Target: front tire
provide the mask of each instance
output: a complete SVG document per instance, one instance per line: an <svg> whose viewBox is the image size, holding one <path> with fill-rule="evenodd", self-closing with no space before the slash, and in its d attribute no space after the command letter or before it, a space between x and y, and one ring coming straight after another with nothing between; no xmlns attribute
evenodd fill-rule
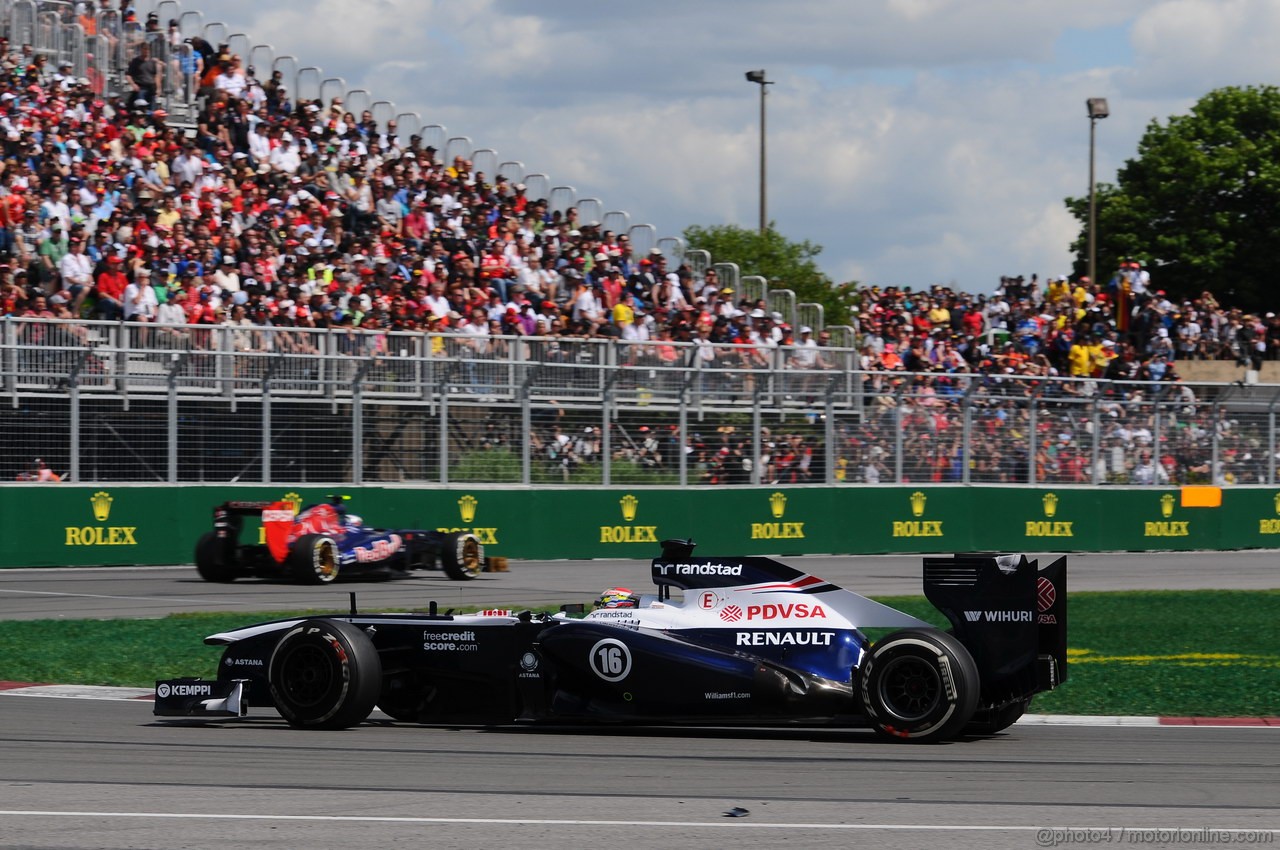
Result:
<svg viewBox="0 0 1280 850"><path fill-rule="evenodd" d="M226 563L224 555L225 550L222 543L215 532L208 532L199 539L195 548L194 560L199 575L206 581L220 583L228 583L234 581L238 574L234 566Z"/></svg>
<svg viewBox="0 0 1280 850"><path fill-rule="evenodd" d="M941 631L908 629L892 633L874 645L862 667L860 679L862 702L873 727L882 736L896 741L926 743L951 739L960 734L974 714L979 693L979 674L970 654L956 638Z"/></svg>
<svg viewBox="0 0 1280 850"><path fill-rule="evenodd" d="M333 582L338 576L337 546L333 539L325 535L314 534L301 536L291 545L287 559L288 573L298 581L309 584L327 584Z"/></svg>
<svg viewBox="0 0 1280 850"><path fill-rule="evenodd" d="M369 637L357 627L343 621L321 619L305 621L287 632L273 650L269 664L268 678L273 702L280 713L294 728L341 729L359 724L369 716L379 696L382 677L381 660Z"/></svg>
<svg viewBox="0 0 1280 850"><path fill-rule="evenodd" d="M446 535L441 548L441 562L445 572L452 579L462 581L474 579L482 571L484 562L484 548L476 535L469 533L454 533Z"/></svg>

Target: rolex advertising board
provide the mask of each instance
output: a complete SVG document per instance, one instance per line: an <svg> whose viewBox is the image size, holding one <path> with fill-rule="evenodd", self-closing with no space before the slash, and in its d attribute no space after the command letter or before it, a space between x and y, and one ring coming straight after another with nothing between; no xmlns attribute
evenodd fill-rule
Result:
<svg viewBox="0 0 1280 850"><path fill-rule="evenodd" d="M975 486L648 488L549 489L475 486L443 489L403 486L332 488L278 486L48 485L9 484L0 486L1 567L191 563L195 541L211 528L213 508L228 500L285 501L295 510L336 493L351 495L347 506L371 525L395 528L425 528L476 533L490 553L515 559L652 558L664 538L692 536L703 550L727 554L797 555L807 553L940 553L981 550L1024 551L1170 550L1265 547L1280 545L1280 488L1222 489L1210 507L1187 497L1191 488L1070 488ZM247 519L244 540L259 535L258 523Z"/></svg>

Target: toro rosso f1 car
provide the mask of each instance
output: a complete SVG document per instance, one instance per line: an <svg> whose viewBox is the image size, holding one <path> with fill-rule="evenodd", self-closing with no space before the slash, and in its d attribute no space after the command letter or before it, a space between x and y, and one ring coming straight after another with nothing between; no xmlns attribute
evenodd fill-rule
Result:
<svg viewBox="0 0 1280 850"><path fill-rule="evenodd" d="M472 579L483 569L484 551L476 535L428 530L395 530L367 527L360 516L345 511L346 496L333 496L325 503L309 506L296 513L287 501L228 501L214 509L214 530L203 535L195 547L195 564L201 577L212 582L229 582L244 576L282 578L319 585L355 575L388 577L418 568L434 568L438 562L452 580ZM244 543L241 539L243 521L246 516L260 516L264 543Z"/></svg>
<svg viewBox="0 0 1280 850"><path fill-rule="evenodd" d="M213 635L205 643L224 646L216 680L183 678L157 681L154 711L159 716L222 718L244 716L250 703L272 705L293 727L330 729L359 725L377 707L397 722L503 724L525 722L868 727L898 742L933 742L1000 731L1018 719L1036 693L1054 688L1066 678L1066 558L1042 569L1024 556L983 554L924 559L924 593L953 626L947 631L766 557L694 558L688 541L668 541L650 567L658 593L634 599L636 607L597 609L583 616L580 604L553 615L491 611L465 615L438 614L373 614L351 612L328 617L274 621ZM873 643L863 633L869 628L897 629Z"/></svg>

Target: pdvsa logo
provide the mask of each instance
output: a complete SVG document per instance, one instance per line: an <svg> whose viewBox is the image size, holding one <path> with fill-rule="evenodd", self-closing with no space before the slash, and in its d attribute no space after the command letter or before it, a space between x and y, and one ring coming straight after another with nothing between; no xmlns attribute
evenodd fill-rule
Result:
<svg viewBox="0 0 1280 850"><path fill-rule="evenodd" d="M625 543L657 543L657 526L641 525L631 525L638 516L639 499L631 494L625 494L619 501L622 519L628 525L600 526L600 543L614 544Z"/></svg>
<svg viewBox="0 0 1280 850"><path fill-rule="evenodd" d="M482 527L473 525L480 507L478 498L470 494L465 494L458 499L457 504L462 525L458 527L446 528L442 527L436 530L447 533L469 532L475 534L481 545L498 545L497 527Z"/></svg>
<svg viewBox="0 0 1280 850"><path fill-rule="evenodd" d="M909 495L909 503L912 516L917 519L892 522L892 537L943 537L943 520L929 520L919 519L925 515L928 497L921 491L916 491Z"/></svg>
<svg viewBox="0 0 1280 850"><path fill-rule="evenodd" d="M799 619L827 619L823 606L817 604L795 603L769 603L760 605L748 605L746 611L746 620Z"/></svg>
<svg viewBox="0 0 1280 850"><path fill-rule="evenodd" d="M751 524L751 539L801 539L805 537L803 527L805 522L759 522ZM781 520L785 514L787 497L783 492L775 492L769 496L770 511L775 520Z"/></svg>
<svg viewBox="0 0 1280 850"><path fill-rule="evenodd" d="M1072 521L1055 520L1059 498L1056 494L1051 492L1046 494L1041 498L1045 519L1026 521L1025 528L1025 537L1073 537Z"/></svg>
<svg viewBox="0 0 1280 850"><path fill-rule="evenodd" d="M135 538L136 526L106 526L101 524L109 521L114 499L107 491L97 491L89 497L93 518L100 525L71 526L65 527L65 546L112 546L121 545L134 546L138 544Z"/></svg>
<svg viewBox="0 0 1280 850"><path fill-rule="evenodd" d="M1162 520L1144 522L1144 537L1182 537L1189 536L1189 520L1172 520L1177 497L1170 493L1164 493L1160 499L1160 509Z"/></svg>

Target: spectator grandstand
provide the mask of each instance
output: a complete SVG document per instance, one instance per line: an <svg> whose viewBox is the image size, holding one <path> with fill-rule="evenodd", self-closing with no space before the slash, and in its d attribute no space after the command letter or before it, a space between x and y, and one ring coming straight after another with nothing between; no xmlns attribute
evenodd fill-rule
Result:
<svg viewBox="0 0 1280 850"><path fill-rule="evenodd" d="M490 453L474 480L511 480L493 457L512 453L526 482L535 463L548 480L618 480L614 464L651 483L1051 482L1068 484L1275 481L1274 411L1263 403L1241 421L1229 393L1190 387L1177 368L1188 360L1233 359L1256 373L1264 359L1280 359L1280 318L1243 314L1210 295L1171 301L1137 260L1126 260L1109 280L1005 277L992 292L974 295L942 287L863 286L852 295L856 327L830 327L786 291L754 285L734 268L630 225L623 213L587 217L546 179L479 151L434 137L437 127L324 81L303 97L309 75L287 56L255 69L262 49L165 1L143 16L133 5L2 0L0 9L0 135L5 140L0 190L0 304L4 389L13 395L96 387L145 394L183 381L216 397L324 387L324 398L385 391L399 403L457 395L487 411L435 439L433 467L366 458L363 444L314 470L295 457L288 468L318 479L448 480L448 454ZM81 470L74 442L59 449L32 436L9 448L66 460L72 477L243 477L243 461L189 475L172 458L126 471L104 459L96 474ZM690 425L687 408L694 399L719 418ZM272 478L268 432L260 480ZM350 412L331 425L352 428Z"/></svg>

